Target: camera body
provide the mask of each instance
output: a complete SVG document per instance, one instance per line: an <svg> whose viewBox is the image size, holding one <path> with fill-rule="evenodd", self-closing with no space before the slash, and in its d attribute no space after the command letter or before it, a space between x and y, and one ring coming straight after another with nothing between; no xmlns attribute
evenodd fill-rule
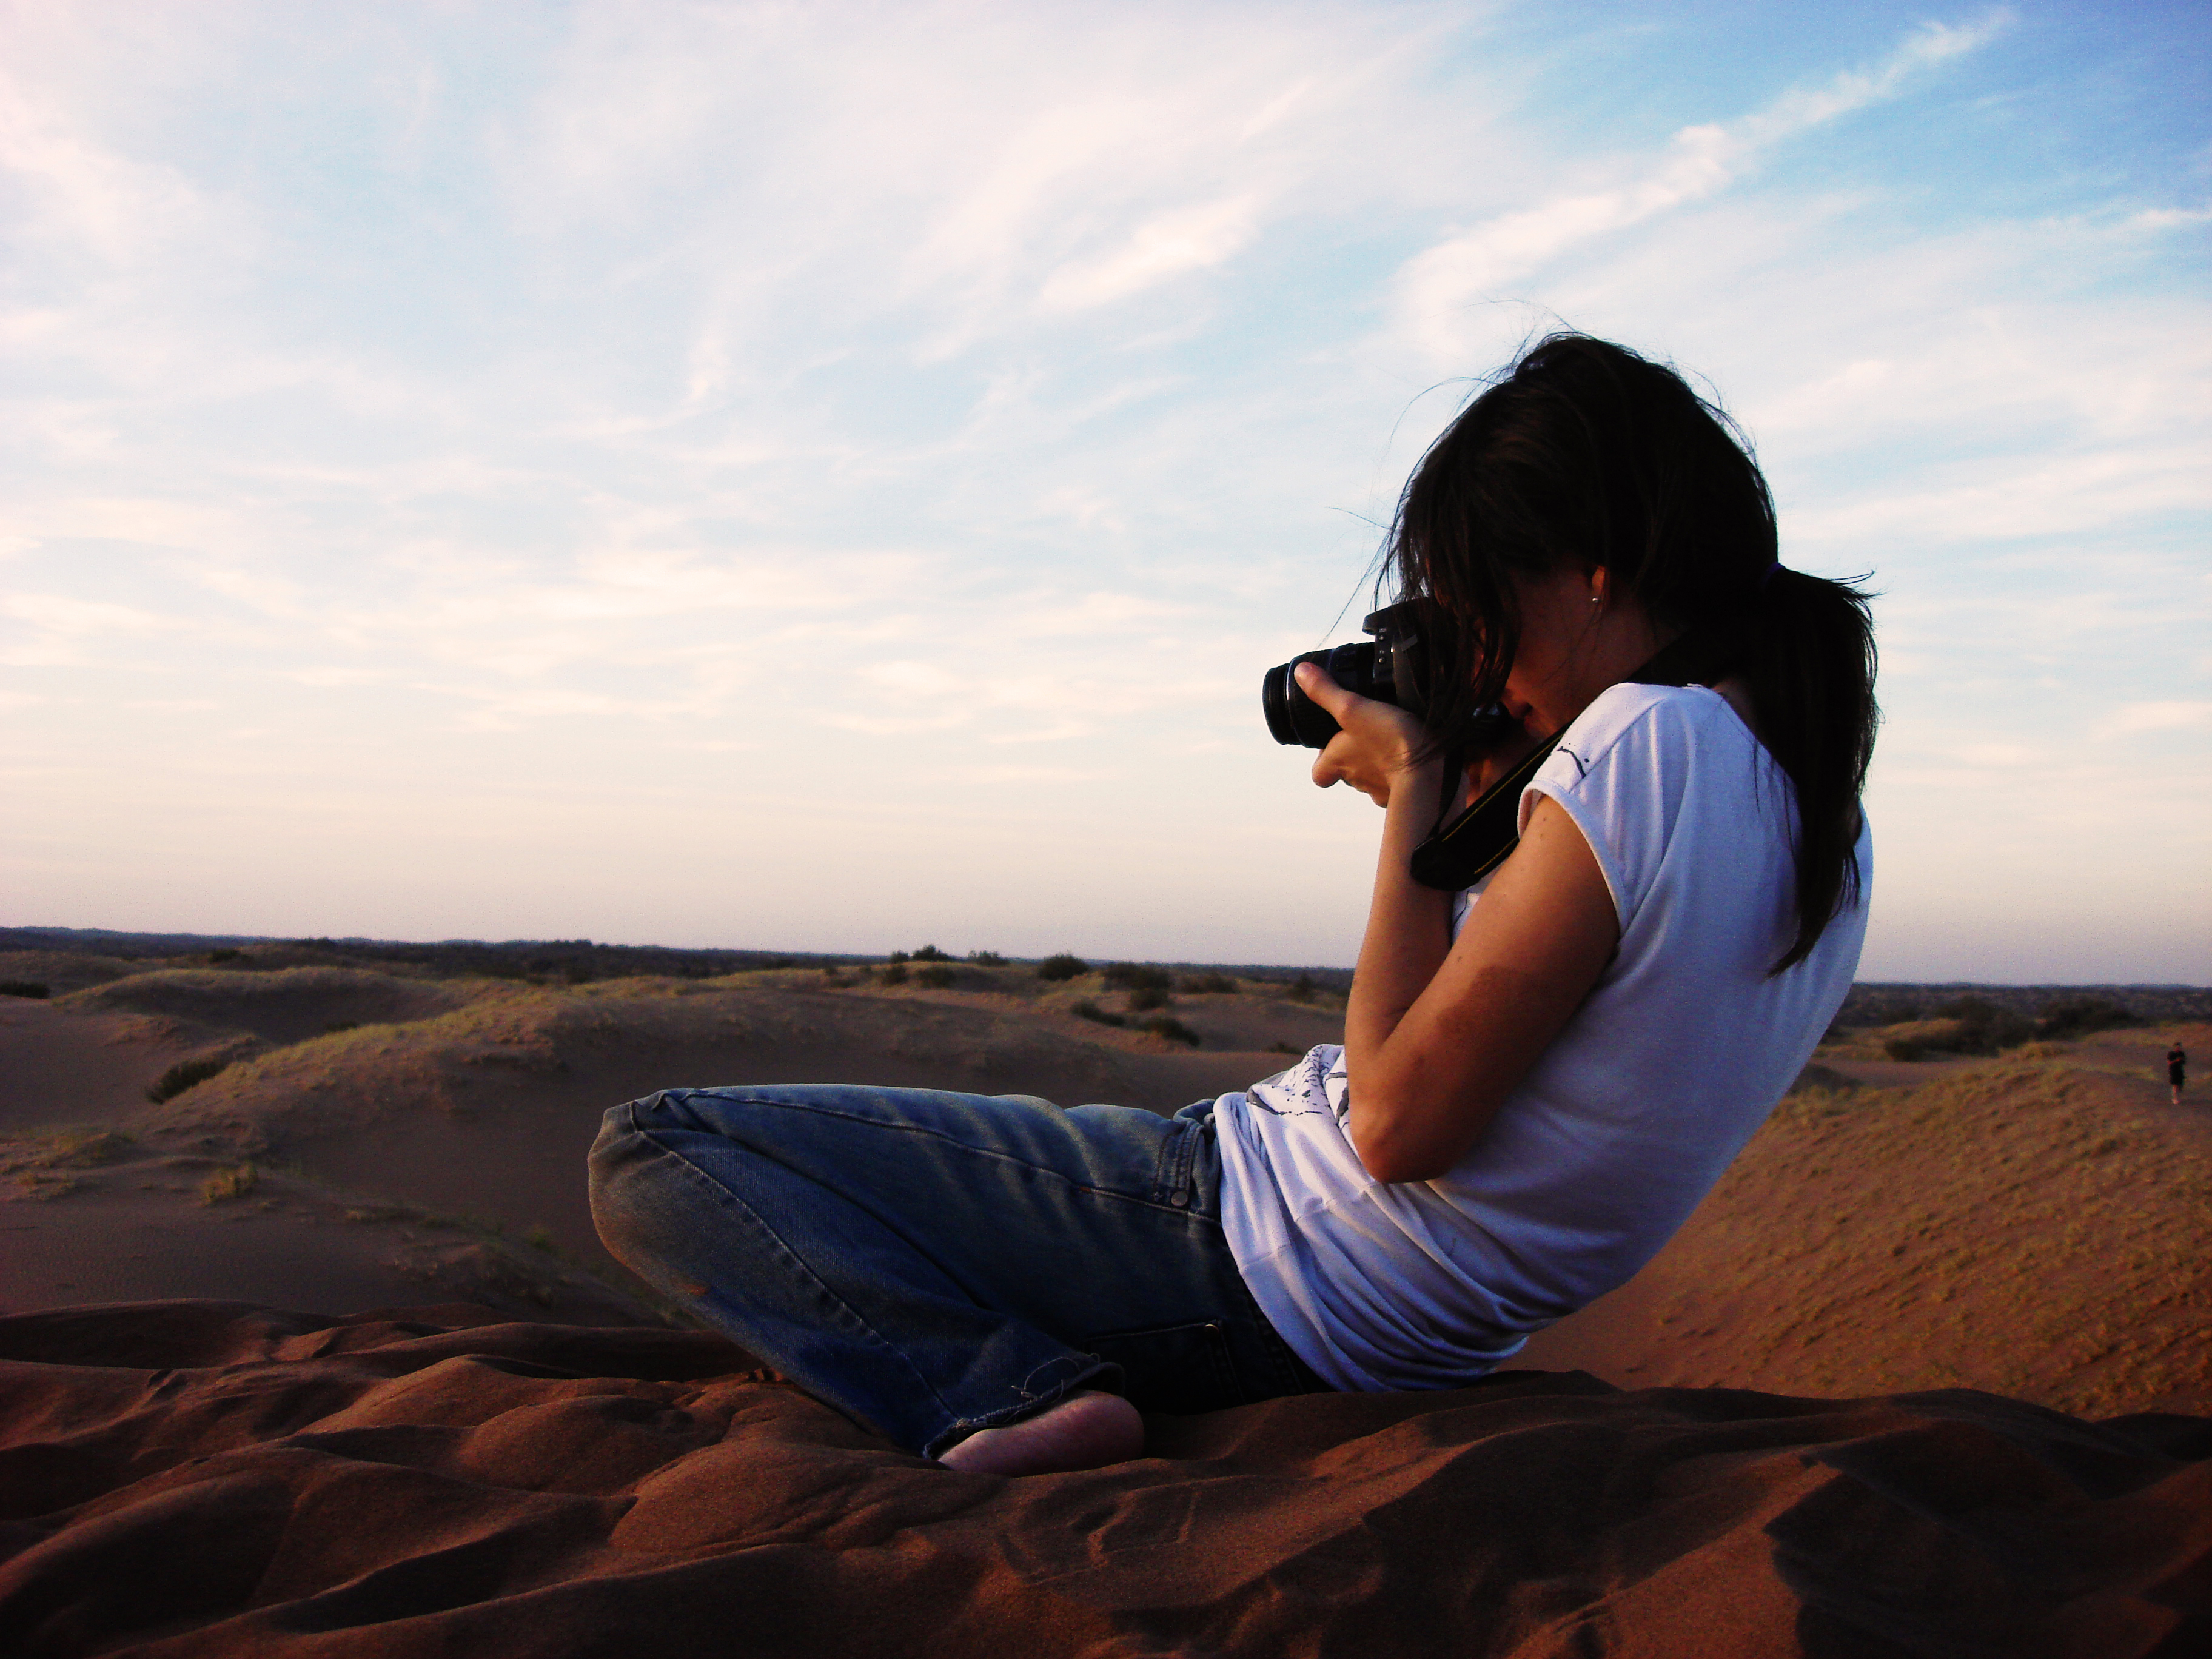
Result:
<svg viewBox="0 0 2212 1659"><path fill-rule="evenodd" d="M1297 665L1306 662L1318 663L1339 685L1361 696L1399 707L1426 721L1430 678L1435 655L1434 645L1425 625L1425 605L1419 601L1403 601L1369 614L1361 626L1373 639L1306 653L1266 672L1262 692L1263 711L1270 733L1280 744L1322 749L1340 729L1336 720L1300 690L1293 675Z"/></svg>

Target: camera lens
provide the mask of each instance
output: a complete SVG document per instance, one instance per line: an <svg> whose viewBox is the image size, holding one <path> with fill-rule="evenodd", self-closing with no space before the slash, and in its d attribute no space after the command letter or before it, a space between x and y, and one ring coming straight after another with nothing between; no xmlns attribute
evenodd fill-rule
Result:
<svg viewBox="0 0 2212 1659"><path fill-rule="evenodd" d="M1336 723L1309 699L1297 686L1293 677L1297 662L1321 659L1326 653L1310 653L1267 671L1263 681L1263 711L1270 734L1279 744L1324 746ZM1302 716L1305 722L1323 721L1331 729L1315 744L1302 726Z"/></svg>
<svg viewBox="0 0 2212 1659"><path fill-rule="evenodd" d="M1341 686L1359 695L1392 700L1389 686L1375 686L1375 647L1364 641L1303 653L1290 662L1268 670L1263 678L1263 713L1271 735L1279 743L1321 749L1340 730L1335 720L1297 686L1294 675L1297 664L1310 661L1319 665Z"/></svg>

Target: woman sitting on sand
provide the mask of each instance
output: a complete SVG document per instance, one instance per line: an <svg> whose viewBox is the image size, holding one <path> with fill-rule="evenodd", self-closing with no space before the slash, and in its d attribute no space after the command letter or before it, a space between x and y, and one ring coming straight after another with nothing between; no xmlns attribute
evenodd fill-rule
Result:
<svg viewBox="0 0 2212 1659"><path fill-rule="evenodd" d="M1863 933L1870 852L1857 801L1874 733L1873 648L1864 600L1853 588L1780 567L1769 492L1728 425L1674 373L1605 343L1570 334L1544 340L1467 409L1425 456L1401 498L1391 550L1401 595L1425 603L1453 660L1429 713L1443 733L1500 704L1531 744L1559 738L1517 795L1518 842L1490 874L1455 896L1414 880L1412 857L1449 802L1509 775L1514 752L1455 775L1437 738L1403 710L1350 695L1309 665L1299 683L1343 727L1315 763L1316 783L1350 782L1386 808L1380 864L1340 1048L1325 1045L1280 1075L1164 1118L1135 1109L841 1085L671 1090L611 1110L592 1157L594 1213L609 1248L647 1279L766 1361L904 1447L962 1469L1018 1474L1092 1467L1141 1454L1142 1409L1191 1413L1302 1391L1451 1388L1482 1376L1540 1329L1629 1279L1677 1229L1797 1075L1850 985Z"/></svg>

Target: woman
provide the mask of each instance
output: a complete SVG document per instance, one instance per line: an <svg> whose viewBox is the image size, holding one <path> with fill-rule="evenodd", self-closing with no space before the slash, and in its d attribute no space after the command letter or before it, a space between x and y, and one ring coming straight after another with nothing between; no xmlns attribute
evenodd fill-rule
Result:
<svg viewBox="0 0 2212 1659"><path fill-rule="evenodd" d="M2178 1037L2168 1049L2166 1060L2172 1104L2177 1108L2181 1104L2185 1084L2186 1054Z"/></svg>
<svg viewBox="0 0 2212 1659"><path fill-rule="evenodd" d="M1671 372L1601 341L1561 335L1540 343L1454 422L1409 480L1392 537L1397 582L1430 618L1443 665L1428 719L1352 696L1308 665L1299 683L1342 726L1315 764L1317 784L1352 783L1386 809L1382 853L1342 1047L1322 1046L1286 1073L1164 1119L1127 1109L840 1086L670 1091L613 1110L592 1155L594 1209L608 1246L648 1279L815 1392L909 1448L957 1468L1014 1474L1095 1466L1142 1451L1140 1408L1188 1413L1306 1390L1453 1387L1484 1374L1542 1328L1629 1278L1681 1223L1798 1073L1849 988L1863 936L1870 852L1857 803L1875 726L1872 644L1863 599L1850 587L1779 568L1766 487L1723 421ZM1495 868L1457 895L1415 880L1416 849L1461 797L1514 776L1534 767ZM1537 754L1498 753L1463 775L1448 750L1488 706L1501 704Z"/></svg>

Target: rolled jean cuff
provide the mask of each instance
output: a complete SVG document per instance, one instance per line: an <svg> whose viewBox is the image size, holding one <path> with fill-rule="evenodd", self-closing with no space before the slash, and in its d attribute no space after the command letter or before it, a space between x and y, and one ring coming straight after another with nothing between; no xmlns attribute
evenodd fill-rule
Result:
<svg viewBox="0 0 2212 1659"><path fill-rule="evenodd" d="M977 1418L956 1419L921 1449L923 1455L935 1459L971 1434L1026 1419L1044 1412L1079 1390L1096 1389L1119 1395L1123 1392L1124 1370L1118 1363L1091 1357L1091 1364L1040 1388L1035 1372L1021 1384L1023 1400ZM1055 1359L1039 1368L1040 1371L1065 1367L1071 1362Z"/></svg>

